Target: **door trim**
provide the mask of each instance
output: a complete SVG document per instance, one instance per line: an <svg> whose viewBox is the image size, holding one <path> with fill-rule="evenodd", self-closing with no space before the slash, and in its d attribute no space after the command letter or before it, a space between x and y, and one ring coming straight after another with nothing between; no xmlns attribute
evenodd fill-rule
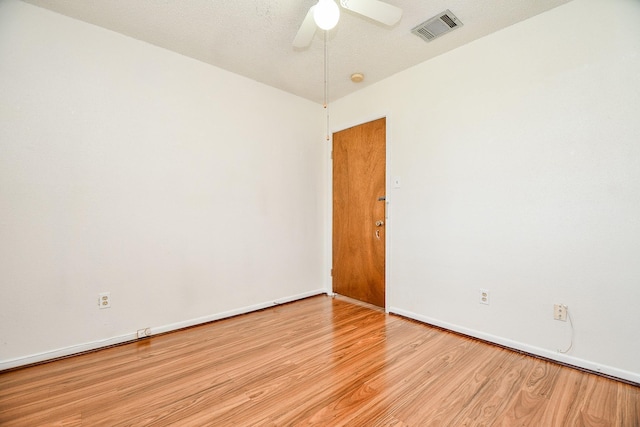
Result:
<svg viewBox="0 0 640 427"><path fill-rule="evenodd" d="M333 142L333 134L337 132L382 118L386 118L385 153L386 162L385 173L385 195L386 199L385 232L385 302L384 311L389 314L393 299L393 285L391 280L392 264L391 247L393 240L393 219L392 215L393 199L391 191L390 172L392 145L391 133L392 125L391 114L387 112L363 117L335 125L331 125L329 129L329 140L323 139L326 146L325 150L327 162L326 172L327 176L327 193L326 227L326 241L325 252L326 256L325 269L325 287L327 295L334 296L332 285L331 269L333 264L333 256L332 252L333 244L332 232L333 228L333 162L331 158Z"/></svg>

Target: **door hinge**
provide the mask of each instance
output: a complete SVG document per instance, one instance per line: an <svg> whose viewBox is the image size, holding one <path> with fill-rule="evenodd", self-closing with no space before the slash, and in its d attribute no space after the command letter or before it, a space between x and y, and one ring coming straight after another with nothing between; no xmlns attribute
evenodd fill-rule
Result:
<svg viewBox="0 0 640 427"><path fill-rule="evenodd" d="M331 270L331 274L330 272L332 278L333 276L333 267Z"/></svg>

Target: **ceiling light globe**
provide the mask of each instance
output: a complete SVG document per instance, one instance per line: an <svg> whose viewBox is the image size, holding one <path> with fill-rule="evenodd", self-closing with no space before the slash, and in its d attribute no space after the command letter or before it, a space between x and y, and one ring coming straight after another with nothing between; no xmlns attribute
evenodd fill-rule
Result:
<svg viewBox="0 0 640 427"><path fill-rule="evenodd" d="M339 19L340 15L340 10L338 6L334 0L319 0L317 5L315 6L313 15L317 26L324 30L329 30L335 27Z"/></svg>

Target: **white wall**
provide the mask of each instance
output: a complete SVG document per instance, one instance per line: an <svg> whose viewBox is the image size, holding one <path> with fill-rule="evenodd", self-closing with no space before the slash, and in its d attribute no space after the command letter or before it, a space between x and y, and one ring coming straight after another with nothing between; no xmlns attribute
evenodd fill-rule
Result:
<svg viewBox="0 0 640 427"><path fill-rule="evenodd" d="M389 190L390 210L390 311L558 360L640 382L640 25L640 3L632 0L577 0L436 58L331 104L333 130L338 130L386 113L389 118L389 177L401 176L402 188ZM552 320L553 303L567 303L575 328L574 346L565 357L556 350L568 348L571 336L571 324ZM479 288L490 290L490 305L479 305Z"/></svg>
<svg viewBox="0 0 640 427"><path fill-rule="evenodd" d="M199 62L12 0L0 0L0 369L132 338L136 329L148 326L157 332L323 291L326 275L326 163L322 107ZM420 65L331 104L333 130L388 114L389 177L401 176L402 189L390 189L389 304L392 311L548 357L640 382L640 261L640 80L640 5L635 0L577 0ZM569 305L575 327L574 345L566 357L555 350L570 345L570 324L552 320L552 307L557 301ZM111 291L113 308L97 310L97 293ZM478 304L478 288L490 289L491 305Z"/></svg>
<svg viewBox="0 0 640 427"><path fill-rule="evenodd" d="M0 1L0 369L133 338L136 330L149 326L154 333L325 291L324 256L326 165L322 107L258 83L138 41L13 0ZM112 309L97 309L98 292L111 291Z"/></svg>

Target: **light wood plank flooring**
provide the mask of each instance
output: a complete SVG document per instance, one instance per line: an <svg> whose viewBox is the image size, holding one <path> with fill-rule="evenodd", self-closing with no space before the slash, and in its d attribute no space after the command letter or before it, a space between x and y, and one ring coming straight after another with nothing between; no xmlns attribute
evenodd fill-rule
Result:
<svg viewBox="0 0 640 427"><path fill-rule="evenodd" d="M140 425L217 426L539 426L640 426L640 388L513 352L337 298L320 296L71 358L0 374L0 426L136 426Z"/></svg>

